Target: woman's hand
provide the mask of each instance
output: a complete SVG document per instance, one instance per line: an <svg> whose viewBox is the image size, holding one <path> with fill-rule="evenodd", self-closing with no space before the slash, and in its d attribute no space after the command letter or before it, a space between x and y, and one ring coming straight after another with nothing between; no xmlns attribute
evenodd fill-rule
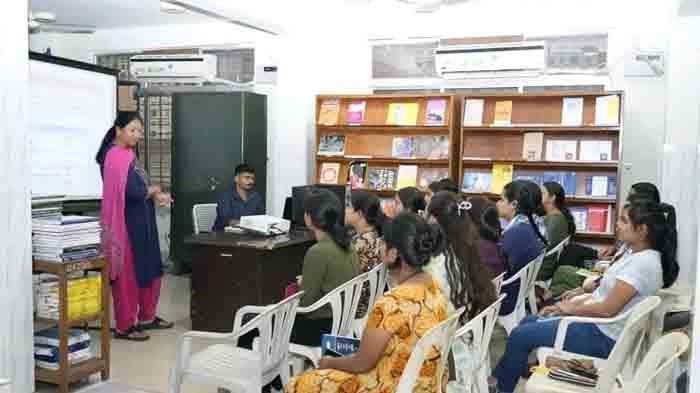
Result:
<svg viewBox="0 0 700 393"><path fill-rule="evenodd" d="M542 316L554 316L561 315L561 311L559 307L560 303L556 303L558 304L548 306L539 311L539 315Z"/></svg>
<svg viewBox="0 0 700 393"><path fill-rule="evenodd" d="M173 201L173 200L170 195L171 194L165 193L160 192L155 195L155 201L158 205L162 207L170 205Z"/></svg>
<svg viewBox="0 0 700 393"><path fill-rule="evenodd" d="M558 315L571 315L575 314L575 308L577 304L574 302L569 302L563 301L565 302L560 302L558 306L559 306L560 314Z"/></svg>
<svg viewBox="0 0 700 393"><path fill-rule="evenodd" d="M333 358L327 357L322 357L319 362L319 369L327 369L332 368L331 363Z"/></svg>
<svg viewBox="0 0 700 393"><path fill-rule="evenodd" d="M152 185L148 187L148 197L150 198L162 192L162 190L160 186L158 185Z"/></svg>
<svg viewBox="0 0 700 393"><path fill-rule="evenodd" d="M598 255L599 259L606 259L610 258L615 255L616 248L615 246L611 246L601 251L599 251Z"/></svg>
<svg viewBox="0 0 700 393"><path fill-rule="evenodd" d="M574 289L566 291L562 294L561 299L563 300L567 300L573 297L578 296L585 293L583 287L579 287Z"/></svg>
<svg viewBox="0 0 700 393"><path fill-rule="evenodd" d="M597 289L598 285L598 277L590 277L586 279L582 285L582 290L586 293L591 293L595 291Z"/></svg>

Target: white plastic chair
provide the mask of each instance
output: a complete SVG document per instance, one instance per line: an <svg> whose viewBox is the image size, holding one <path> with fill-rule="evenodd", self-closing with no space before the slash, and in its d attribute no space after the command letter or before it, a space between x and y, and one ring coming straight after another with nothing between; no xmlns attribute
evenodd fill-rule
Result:
<svg viewBox="0 0 700 393"><path fill-rule="evenodd" d="M380 295L383 294L386 288L386 282L388 271L385 265L381 263L368 272L367 279L363 285L363 288L366 284L369 288L369 297L367 311L365 315L361 318L356 318L353 324L354 337L361 338L365 328L369 315L371 309Z"/></svg>
<svg viewBox="0 0 700 393"><path fill-rule="evenodd" d="M547 356L551 354L560 358L566 359L581 358L593 360L596 367L600 370L597 384L595 388L588 388L554 380L544 374L534 373L525 386L525 393L579 393L583 392L600 393L610 393L618 382L618 376L622 373L624 380L631 380L632 375L624 371L635 368L634 360L636 351L640 348L642 338L648 328L651 314L661 301L658 297L652 296L646 298L626 313L615 318L605 319L577 317L566 317L561 319L559 325L555 342L554 351L550 349L546 353L542 349L538 350L538 359L543 366ZM588 356L563 351L568 326L572 323L587 323L606 324L618 321L624 317L628 318L620 336L607 359L600 359Z"/></svg>
<svg viewBox="0 0 700 393"><path fill-rule="evenodd" d="M506 272L502 273L498 276L492 279L492 282L495 288L495 292L496 294L500 294L503 283L506 273L504 273Z"/></svg>
<svg viewBox="0 0 700 393"><path fill-rule="evenodd" d="M197 204L193 206L192 213L194 228L194 234L206 233L211 232L213 226L215 222L217 215L217 204Z"/></svg>
<svg viewBox="0 0 700 393"><path fill-rule="evenodd" d="M10 380L6 379L0 378L0 393L12 393L12 388Z"/></svg>
<svg viewBox="0 0 700 393"><path fill-rule="evenodd" d="M218 333L191 331L184 334L180 339L175 368L170 371L169 393L179 393L182 383L189 381L213 385L234 392L259 393L265 385L271 383L278 375L285 384L289 379L288 349L289 341L302 291L274 305L265 307L247 306L238 310L235 317L233 333ZM236 347L239 337L255 329L261 334L255 341L253 350ZM205 340L221 342L209 346L193 354L191 348L193 340ZM243 317L249 314L259 314L251 320L243 325Z"/></svg>
<svg viewBox="0 0 700 393"><path fill-rule="evenodd" d="M660 338L652 347L640 365L633 380L625 386L624 393L666 393L670 391L674 382L672 375L674 365L678 362L678 358L687 351L690 343L689 339L685 334L678 332L674 332Z"/></svg>
<svg viewBox="0 0 700 393"><path fill-rule="evenodd" d="M498 321L505 329L508 335L522 320L526 315L525 303L528 301L529 296L534 290L535 280L543 262L544 253L542 253L518 272L507 280L502 283L502 288L506 287L511 284L520 281L520 285L514 309L510 314L498 317Z"/></svg>
<svg viewBox="0 0 700 393"><path fill-rule="evenodd" d="M307 307L300 307L296 310L298 314L307 314L325 307L330 306L332 310L332 327L329 334L340 336L352 336L353 332L353 324L361 295L363 283L367 280L369 272L360 275L339 286L313 304ZM320 345L321 337L319 337L319 346L306 346L292 343L289 347L289 352L296 357L310 360L314 367L317 368L322 354L322 349ZM303 362L293 360L293 373L296 375L303 371Z"/></svg>
<svg viewBox="0 0 700 393"><path fill-rule="evenodd" d="M531 292L529 296L530 311L534 314L538 313L537 300L535 290L535 286L537 286L548 289L551 284L551 279L546 281L536 281ZM553 248L545 253L543 260L555 254L556 261L560 261L559 260L564 249L570 242L572 236L568 236Z"/></svg>
<svg viewBox="0 0 700 393"><path fill-rule="evenodd" d="M490 364L489 349L493 331L495 326L502 301L507 297L503 293L497 300L462 327L457 330L452 347L453 355L455 359L455 369L457 380L449 382L448 393L460 393L464 392L475 393L488 393L488 377L490 373ZM461 356L470 357L466 369L461 369L459 360ZM459 353L463 350L468 351L463 355Z"/></svg>
<svg viewBox="0 0 700 393"><path fill-rule="evenodd" d="M405 366L395 392L398 393L413 393L416 382L419 376L424 363L429 356L434 356L431 352L438 348L441 355L436 371L438 384L438 389L436 393L442 393L442 377L444 373L449 353L455 334L459 320L465 309L463 306L444 321L430 329L425 335L418 340Z"/></svg>

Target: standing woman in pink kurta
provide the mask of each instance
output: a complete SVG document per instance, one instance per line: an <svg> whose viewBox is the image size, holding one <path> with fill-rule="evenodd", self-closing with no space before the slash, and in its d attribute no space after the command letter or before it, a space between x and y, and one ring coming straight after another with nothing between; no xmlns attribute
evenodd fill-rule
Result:
<svg viewBox="0 0 700 393"><path fill-rule="evenodd" d="M149 338L144 330L172 328L173 324L160 318L156 314L163 271L156 224L154 202L164 206L171 202L170 196L162 192L159 186L150 184L145 172L138 163L134 150L143 137L143 122L138 112L119 112L113 126L105 136L96 157L103 179L103 198L101 208L102 238L102 250L109 261L116 325L115 338L136 341L143 341Z"/></svg>

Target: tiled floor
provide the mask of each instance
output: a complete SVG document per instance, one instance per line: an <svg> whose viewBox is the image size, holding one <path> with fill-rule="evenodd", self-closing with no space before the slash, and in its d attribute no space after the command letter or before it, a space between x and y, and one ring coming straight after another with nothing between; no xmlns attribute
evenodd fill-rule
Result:
<svg viewBox="0 0 700 393"><path fill-rule="evenodd" d="M164 318L175 322L175 328L171 330L157 331L151 332L151 340L144 342L132 342L120 340L113 340L111 348L111 382L126 385L150 392L167 392L169 369L174 365L178 336L190 328L189 311L189 302L190 284L189 277L166 275L164 278L159 307L159 314ZM492 344L492 362L499 359L504 349L505 333L502 329L495 332ZM216 389L209 386L184 385L182 393L215 393ZM95 376L88 381L72 386L72 391L77 391L98 382L99 376ZM45 393L51 393L56 391L55 386L40 384L37 388L38 392ZM95 337L94 347L99 349L99 340Z"/></svg>

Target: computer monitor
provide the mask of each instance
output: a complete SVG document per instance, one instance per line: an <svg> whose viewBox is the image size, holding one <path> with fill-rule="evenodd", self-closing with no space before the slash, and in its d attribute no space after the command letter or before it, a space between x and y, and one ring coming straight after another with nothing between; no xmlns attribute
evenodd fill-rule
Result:
<svg viewBox="0 0 700 393"><path fill-rule="evenodd" d="M319 184L315 185L309 185L293 187L292 190L291 217L292 225L297 226L305 226L303 206L304 200L313 190L320 189L326 189L334 193L338 197L341 208L344 209L345 200L345 186L341 185L332 185ZM344 210L343 211L341 223L344 224Z"/></svg>

